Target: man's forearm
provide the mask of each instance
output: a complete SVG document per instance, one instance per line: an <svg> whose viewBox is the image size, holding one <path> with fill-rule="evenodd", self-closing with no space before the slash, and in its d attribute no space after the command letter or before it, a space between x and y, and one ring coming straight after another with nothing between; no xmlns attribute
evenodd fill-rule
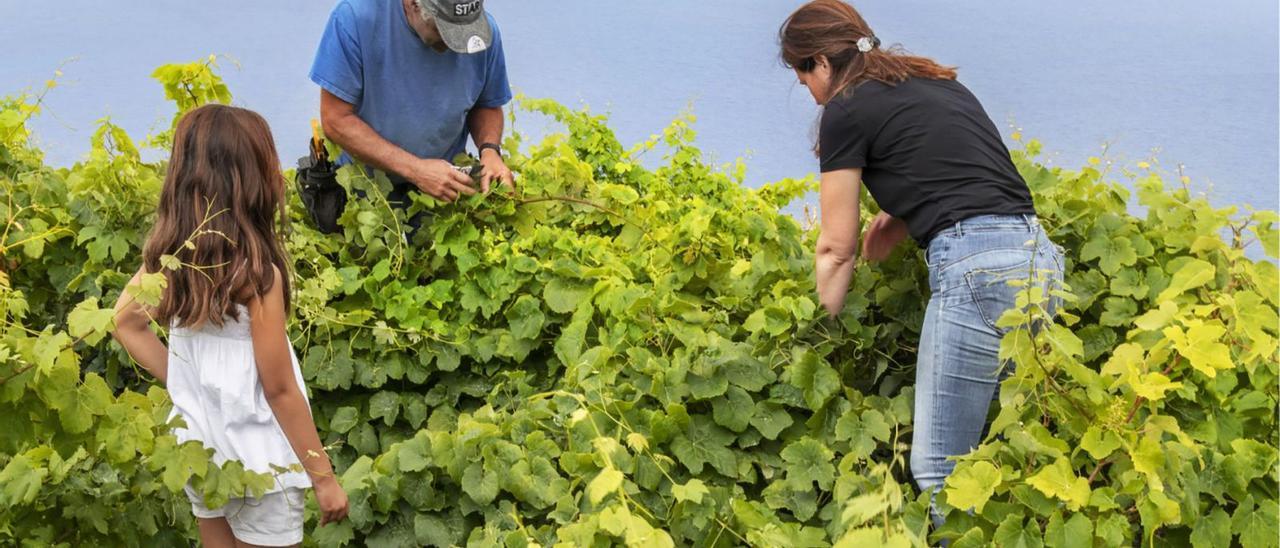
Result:
<svg viewBox="0 0 1280 548"><path fill-rule="evenodd" d="M344 114L325 121L324 127L327 138L331 139L350 155L374 168L402 175L408 172L410 164L418 158L379 135L373 128L354 114Z"/></svg>
<svg viewBox="0 0 1280 548"><path fill-rule="evenodd" d="M503 109L495 107L493 108L473 108L468 117L468 127L477 148L486 143L500 144L504 127Z"/></svg>

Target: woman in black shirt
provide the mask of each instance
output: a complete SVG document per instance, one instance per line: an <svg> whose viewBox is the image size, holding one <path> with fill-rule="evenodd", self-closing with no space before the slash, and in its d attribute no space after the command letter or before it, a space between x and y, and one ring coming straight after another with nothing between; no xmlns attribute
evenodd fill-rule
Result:
<svg viewBox="0 0 1280 548"><path fill-rule="evenodd" d="M833 317L842 309L859 252L859 192L863 183L882 210L862 234L862 258L882 261L908 234L926 251L931 292L918 351L911 470L920 490L937 492L956 464L948 458L970 452L979 443L994 390L1005 372L997 355L1003 331L995 325L1002 312L1014 305L1018 290L1007 282L1028 277L1045 287L1061 279L1061 251L1041 230L1027 185L1016 170L998 132L976 98L955 79L956 71L928 59L878 47L881 43L858 13L840 0L815 0L798 9L780 28L781 56L823 108L817 146L822 171L820 184L821 230L816 249L816 281L820 302Z"/></svg>

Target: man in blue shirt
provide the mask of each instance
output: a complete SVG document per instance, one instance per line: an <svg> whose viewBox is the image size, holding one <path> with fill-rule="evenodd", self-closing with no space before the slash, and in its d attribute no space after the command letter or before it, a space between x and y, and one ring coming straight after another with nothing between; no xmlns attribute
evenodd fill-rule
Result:
<svg viewBox="0 0 1280 548"><path fill-rule="evenodd" d="M465 150L468 133L479 150L483 173L480 191L488 192L491 180L512 185L512 174L503 161L500 146L503 129L502 108L511 98L499 28L483 8L483 0L341 0L333 10L319 45L309 78L321 87L320 117L326 135L352 156L391 175L401 193L412 187L446 202L475 193L469 178L453 168L449 160Z"/></svg>

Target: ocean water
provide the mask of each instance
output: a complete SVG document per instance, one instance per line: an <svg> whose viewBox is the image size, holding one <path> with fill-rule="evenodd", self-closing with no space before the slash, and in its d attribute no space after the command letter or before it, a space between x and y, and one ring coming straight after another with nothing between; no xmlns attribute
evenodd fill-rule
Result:
<svg viewBox="0 0 1280 548"><path fill-rule="evenodd" d="M882 40L960 68L960 80L974 90L1006 137L1015 130L1043 141L1049 163L1074 167L1103 152L1120 166L1154 159L1158 169L1174 174L1181 168L1214 203L1274 209L1280 205L1278 6L1273 0L1226 0L1210 3L1181 0L1038 2L995 0L973 3L912 0L876 0L856 3ZM565 0L561 1L491 0L486 5L502 27L511 80L518 92L609 113L622 141L641 141L690 108L697 116L698 144L717 163L746 158L750 185L813 173L818 167L810 151L816 109L807 92L777 60L776 32L780 23L800 2L785 0ZM96 120L106 116L138 137L166 125L172 113L150 73L157 65L223 55L223 73L239 105L261 111L271 124L285 161L304 154L310 119L318 116L318 89L306 78L315 47L333 2L310 0L188 2L143 0L39 2L0 0L0 95L38 88L60 67L63 73L34 126L51 163L67 165L84 155ZM547 130L545 122L525 114L517 118L516 129L535 136Z"/></svg>

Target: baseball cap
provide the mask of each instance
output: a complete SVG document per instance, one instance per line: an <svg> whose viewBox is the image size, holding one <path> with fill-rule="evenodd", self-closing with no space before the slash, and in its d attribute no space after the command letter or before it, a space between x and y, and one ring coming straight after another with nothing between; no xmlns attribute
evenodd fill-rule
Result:
<svg viewBox="0 0 1280 548"><path fill-rule="evenodd" d="M447 46L452 50L459 53L480 53L492 44L492 31L483 8L483 0L418 0L417 4L424 17L434 18L441 37Z"/></svg>

